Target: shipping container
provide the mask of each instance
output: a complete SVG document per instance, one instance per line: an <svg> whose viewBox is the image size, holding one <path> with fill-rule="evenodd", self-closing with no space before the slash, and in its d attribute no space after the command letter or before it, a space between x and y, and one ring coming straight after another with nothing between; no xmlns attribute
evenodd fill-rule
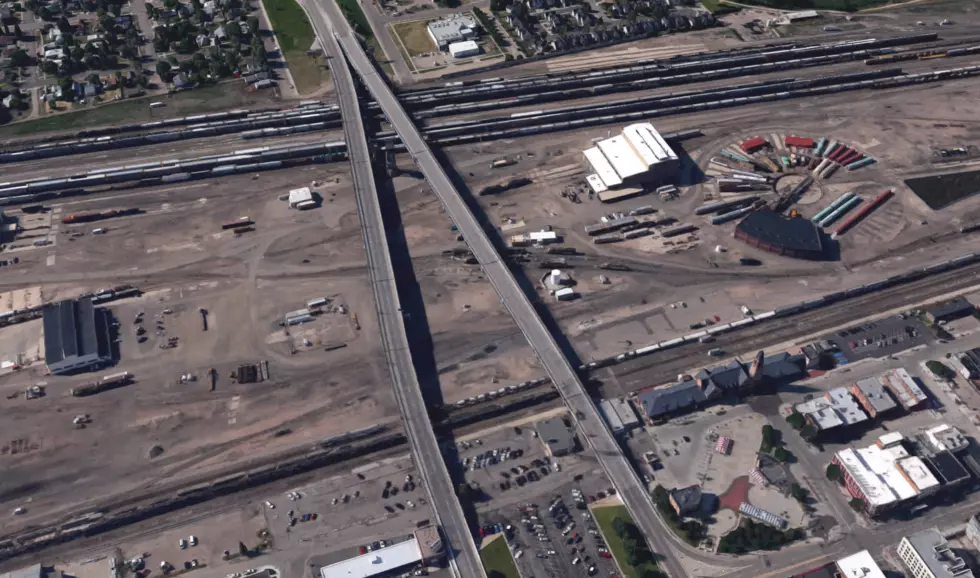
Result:
<svg viewBox="0 0 980 578"><path fill-rule="evenodd" d="M893 190L889 189L881 194L855 214L839 226L833 233L832 238L836 238L847 231L860 222L888 200L894 195Z"/></svg>
<svg viewBox="0 0 980 578"><path fill-rule="evenodd" d="M814 148L814 143L813 139L801 137L791 136L785 137L785 142L786 146L798 147L801 148Z"/></svg>
<svg viewBox="0 0 980 578"><path fill-rule="evenodd" d="M750 154L770 144L762 137L753 137L742 142L739 146L745 152Z"/></svg>

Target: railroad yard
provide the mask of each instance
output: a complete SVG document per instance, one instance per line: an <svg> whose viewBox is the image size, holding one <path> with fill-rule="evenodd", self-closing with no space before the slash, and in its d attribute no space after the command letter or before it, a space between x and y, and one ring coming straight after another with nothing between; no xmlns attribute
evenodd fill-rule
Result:
<svg viewBox="0 0 980 578"><path fill-rule="evenodd" d="M6 509L0 545L3 569L45 557L44 528L105 518L107 537L60 544L54 556L80 578L105 572L104 549L119 548L124 559L152 551L151 563L197 561L185 571L218 578L251 566L273 568L287 578L318 575L318 567L393 546L438 518L403 436L403 402L393 390L371 286L370 267L338 107L327 96L323 102L283 103L282 110L237 111L122 129L107 127L39 142L8 143L0 152L2 220L20 225L5 231L2 251L0 409L12 417L0 424L0 511ZM590 76L578 66L527 64L446 83L402 87L397 94L471 205L597 402L685 380L700 369L830 339L858 372L915 348L916 362L940 346L932 322L894 320L896 313L975 290L980 272L974 225L980 222L980 197L972 196L980 122L974 96L980 85L980 41L967 26L922 28L902 23L819 40L796 37L781 46L747 45L733 52L685 53L672 60L637 62ZM602 509L622 506L613 483L556 394L545 370L490 280L375 102L361 103L413 362L454 484L460 490L478 548L504 541L522 576L605 576L624 570ZM757 458L760 426L784 426L781 403L802 401L802 391L659 421L647 419L623 445L639 465L646 488L697 485L724 504L682 560L701 575L721 576L728 567L709 558L713 546L739 523L737 497L789 519L792 527L856 528L845 500L816 494L817 510L807 513L783 491L749 486L746 464ZM48 303L88 296L108 315L108 360L93 370L53 371ZM670 178L605 185L593 149L619 171L618 145L648 122L672 154ZM876 348L844 329L872 316L893 346ZM566 456L540 428L545 416L564 423L577 439ZM809 455L785 469L792 480L822 479L826 460ZM716 457L711 450L719 435L739 440L734 453ZM835 373L812 382L814 392L850 382ZM758 576L762 561L747 556L736 571ZM307 460L294 479L272 465ZM900 418L907 429L926 427L920 412ZM648 452L661 456L662 470L639 458ZM200 537L201 546L173 547L188 536ZM127 537L121 511L139 531ZM799 455L805 445L796 438L786 446ZM236 557L239 540L255 551ZM971 327L956 337L973 340Z"/></svg>

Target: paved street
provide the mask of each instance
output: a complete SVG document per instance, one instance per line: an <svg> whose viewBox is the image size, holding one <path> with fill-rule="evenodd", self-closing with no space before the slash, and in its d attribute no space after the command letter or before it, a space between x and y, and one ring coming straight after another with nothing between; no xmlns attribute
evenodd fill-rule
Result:
<svg viewBox="0 0 980 578"><path fill-rule="evenodd" d="M428 413L415 372L404 325L365 134L353 81L332 27L333 23L347 24L332 2L327 2L329 15L324 13L323 4L305 6L326 54L330 57L330 65L344 120L345 137L350 158L357 202L379 322L395 396L401 411L404 425L415 459L437 519L454 554L449 556L451 566L457 576L478 577L485 575L481 562L429 420Z"/></svg>

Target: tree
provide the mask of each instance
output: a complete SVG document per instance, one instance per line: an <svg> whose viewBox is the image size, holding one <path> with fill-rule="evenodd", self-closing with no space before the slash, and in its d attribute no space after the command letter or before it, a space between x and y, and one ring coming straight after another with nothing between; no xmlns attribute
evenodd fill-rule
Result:
<svg viewBox="0 0 980 578"><path fill-rule="evenodd" d="M627 534L628 530L626 523L619 517L615 517L612 522L612 527L615 533L618 537L623 538Z"/></svg>
<svg viewBox="0 0 980 578"><path fill-rule="evenodd" d="M859 498L852 498L848 503L855 512L862 513L866 511L867 505L865 501Z"/></svg>
<svg viewBox="0 0 980 578"><path fill-rule="evenodd" d="M789 461L792 455L788 450L781 446L777 446L773 451L773 457L781 462L785 462Z"/></svg>
<svg viewBox="0 0 980 578"><path fill-rule="evenodd" d="M249 556L249 552L250 552L248 548L244 543L244 542L239 541L239 553L243 556Z"/></svg>
<svg viewBox="0 0 980 578"><path fill-rule="evenodd" d="M19 39L23 37L23 34L21 29L19 26L19 24L15 24L14 29L14 36Z"/></svg>
<svg viewBox="0 0 980 578"><path fill-rule="evenodd" d="M27 66L30 62L30 58L26 51L22 50L24 49L16 48L10 55L11 64L16 67L22 67Z"/></svg>
<svg viewBox="0 0 980 578"><path fill-rule="evenodd" d="M87 83L93 85L97 86L101 84L101 80L97 73L90 73L86 78Z"/></svg>
<svg viewBox="0 0 980 578"><path fill-rule="evenodd" d="M809 500L810 496L809 490L803 487L797 483L793 483L790 489L790 493L793 498L802 504L806 504Z"/></svg>
<svg viewBox="0 0 980 578"><path fill-rule="evenodd" d="M944 380L951 380L955 378L955 372L947 366L941 362L933 360L926 361L926 367L937 377Z"/></svg>
<svg viewBox="0 0 980 578"><path fill-rule="evenodd" d="M52 61L48 60L43 60L40 64L41 71L48 75L54 75L58 73L58 68L57 64Z"/></svg>
<svg viewBox="0 0 980 578"><path fill-rule="evenodd" d="M68 20L65 16L61 16L57 22L57 26L60 31L64 34L68 34L72 32L72 27Z"/></svg>
<svg viewBox="0 0 980 578"><path fill-rule="evenodd" d="M773 448L778 445L778 438L776 430L771 425L767 424L761 427L762 441L760 451L767 454Z"/></svg>
<svg viewBox="0 0 980 578"><path fill-rule="evenodd" d="M826 475L827 479L831 481L838 482L841 480L842 471L839 465L834 463L832 463L827 466L826 471Z"/></svg>
<svg viewBox="0 0 980 578"><path fill-rule="evenodd" d="M790 426L797 430L802 429L805 424L805 419L803 415L798 412L794 410L786 419Z"/></svg>
<svg viewBox="0 0 980 578"><path fill-rule="evenodd" d="M157 74L160 74L160 79L166 82L170 82L170 71L174 68L170 66L170 63L165 60L157 60Z"/></svg>

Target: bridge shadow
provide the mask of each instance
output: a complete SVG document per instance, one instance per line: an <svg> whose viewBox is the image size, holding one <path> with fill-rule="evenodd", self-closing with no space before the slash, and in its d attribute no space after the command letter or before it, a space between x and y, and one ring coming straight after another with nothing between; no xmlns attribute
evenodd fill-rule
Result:
<svg viewBox="0 0 980 578"><path fill-rule="evenodd" d="M383 154L379 153L372 160L380 208L384 225L408 342L414 368L433 428L439 441L443 459L454 487L459 488L467 484L455 438L451 427L435 427L446 419L445 400L441 388L430 326L420 285L416 276L411 253L404 230L402 217L392 181L383 171L385 164ZM475 508L475 500L462 497L458 500L464 513L471 535L477 540L478 517ZM367 126L368 131L377 131L378 126ZM461 545L452 545L451 549L459 550ZM364 90L358 81L359 90ZM365 113L362 118L370 119ZM471 496L472 492L467 491L466 495Z"/></svg>

